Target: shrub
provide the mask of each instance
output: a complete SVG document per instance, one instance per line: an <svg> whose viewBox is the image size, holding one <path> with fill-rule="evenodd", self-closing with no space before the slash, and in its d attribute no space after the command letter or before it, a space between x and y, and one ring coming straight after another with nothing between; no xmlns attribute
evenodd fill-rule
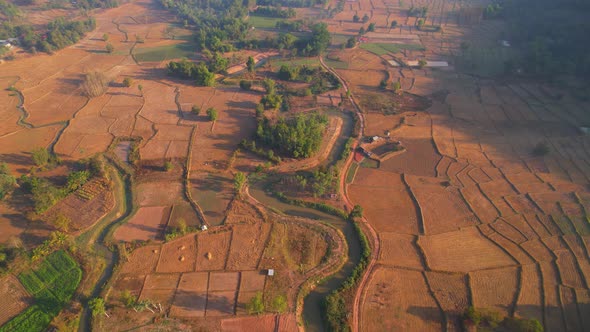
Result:
<svg viewBox="0 0 590 332"><path fill-rule="evenodd" d="M418 66L419 68L423 68L427 65L427 61L423 59L420 59L418 62Z"/></svg>
<svg viewBox="0 0 590 332"><path fill-rule="evenodd" d="M44 148L39 148L32 151L32 157L33 161L36 166L42 167L48 164L50 157L49 152Z"/></svg>
<svg viewBox="0 0 590 332"><path fill-rule="evenodd" d="M252 82L247 80L241 80L239 83L240 88L243 90L250 90L252 86Z"/></svg>
<svg viewBox="0 0 590 332"><path fill-rule="evenodd" d="M209 118L210 121L214 122L216 121L218 117L218 113L216 109L211 107L207 109L206 113Z"/></svg>
<svg viewBox="0 0 590 332"><path fill-rule="evenodd" d="M167 172L171 171L173 169L173 165L171 161L165 161L164 164L164 170Z"/></svg>
<svg viewBox="0 0 590 332"><path fill-rule="evenodd" d="M123 81L123 85L126 87L131 87L133 84L133 79L129 77L126 77Z"/></svg>
<svg viewBox="0 0 590 332"><path fill-rule="evenodd" d="M108 53L113 53L114 51L114 47L111 43L107 43L105 48Z"/></svg>
<svg viewBox="0 0 590 332"><path fill-rule="evenodd" d="M263 301L263 296L262 292L257 292L255 296L247 303L246 307L248 311L249 314L259 314L263 313L265 309Z"/></svg>
<svg viewBox="0 0 590 332"><path fill-rule="evenodd" d="M197 116L199 115L201 110L197 105L193 105L191 108L191 113Z"/></svg>

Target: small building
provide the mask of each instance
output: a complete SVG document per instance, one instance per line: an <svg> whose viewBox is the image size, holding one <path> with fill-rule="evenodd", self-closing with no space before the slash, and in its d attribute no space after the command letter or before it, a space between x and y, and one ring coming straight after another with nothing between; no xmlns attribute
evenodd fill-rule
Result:
<svg viewBox="0 0 590 332"><path fill-rule="evenodd" d="M511 45L509 41L505 40L500 40L500 44L505 47L510 47Z"/></svg>
<svg viewBox="0 0 590 332"><path fill-rule="evenodd" d="M202 225L201 227L201 231L206 231L207 230L207 226L206 225Z"/></svg>
<svg viewBox="0 0 590 332"><path fill-rule="evenodd" d="M267 275L270 276L274 276L274 269L268 269L267 271Z"/></svg>
<svg viewBox="0 0 590 332"><path fill-rule="evenodd" d="M370 139L372 139L372 142L376 142L380 140L382 138L378 136L374 136Z"/></svg>

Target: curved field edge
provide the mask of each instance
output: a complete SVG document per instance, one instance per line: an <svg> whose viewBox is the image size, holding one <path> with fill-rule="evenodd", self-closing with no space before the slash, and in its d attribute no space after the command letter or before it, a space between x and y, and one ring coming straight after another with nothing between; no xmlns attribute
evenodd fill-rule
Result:
<svg viewBox="0 0 590 332"><path fill-rule="evenodd" d="M71 299L77 288L82 278L82 271L77 263L68 253L63 250L59 250L49 255L39 263L37 268L21 273L18 277L24 287L34 298L34 303L24 311L1 327L0 331L5 332L21 331L25 332L44 331L52 320Z"/></svg>

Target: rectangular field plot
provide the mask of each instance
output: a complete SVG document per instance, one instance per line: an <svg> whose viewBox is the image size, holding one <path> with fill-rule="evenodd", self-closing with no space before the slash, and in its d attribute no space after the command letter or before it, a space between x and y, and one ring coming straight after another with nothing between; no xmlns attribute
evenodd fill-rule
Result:
<svg viewBox="0 0 590 332"><path fill-rule="evenodd" d="M528 319L537 319L539 322L543 322L543 303L541 295L542 291L541 277L541 273L537 266L533 264L523 265L521 269L521 288L515 312L518 316L527 318Z"/></svg>
<svg viewBox="0 0 590 332"><path fill-rule="evenodd" d="M208 292L206 311L206 316L218 316L233 315L235 310L236 302L236 291L230 291L212 292Z"/></svg>
<svg viewBox="0 0 590 332"><path fill-rule="evenodd" d="M237 289L240 276L238 272L211 272L209 282L209 291L228 291Z"/></svg>
<svg viewBox="0 0 590 332"><path fill-rule="evenodd" d="M435 270L459 272L467 272L481 269L505 266L515 265L515 262L492 242L482 237L476 228L472 227L462 229L458 231L425 237L421 237L418 242L423 249L426 256L426 260L430 268Z"/></svg>
<svg viewBox="0 0 590 332"><path fill-rule="evenodd" d="M162 252L156 270L159 273L186 272L190 272L195 270L197 247L194 235L190 235L172 241L167 243L162 246Z"/></svg>
<svg viewBox="0 0 590 332"><path fill-rule="evenodd" d="M173 317L185 317L189 318L196 317L202 317L205 315L205 311L207 300L207 295L206 291L202 291L182 289L179 288L176 292L173 303L170 310L170 315Z"/></svg>
<svg viewBox="0 0 590 332"><path fill-rule="evenodd" d="M419 254L418 249L414 243L416 237L413 235L409 235L393 233L380 233L381 243L381 247L379 261L382 264L420 269L424 268Z"/></svg>
<svg viewBox="0 0 590 332"><path fill-rule="evenodd" d="M478 308L488 308L500 312L505 315L509 315L515 302L518 291L518 286L519 270L515 267L480 271L470 273L470 284L474 306Z"/></svg>
<svg viewBox="0 0 590 332"><path fill-rule="evenodd" d="M398 269L377 268L367 286L367 292L361 307L361 326L363 331L392 331L396 330L413 331L428 331L441 330L442 315L434 299L430 294L422 272Z"/></svg>

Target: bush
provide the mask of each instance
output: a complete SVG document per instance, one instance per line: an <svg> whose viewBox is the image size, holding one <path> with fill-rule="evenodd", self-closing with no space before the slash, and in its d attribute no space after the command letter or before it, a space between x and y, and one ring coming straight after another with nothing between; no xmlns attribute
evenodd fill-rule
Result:
<svg viewBox="0 0 590 332"><path fill-rule="evenodd" d="M171 171L173 169L173 165L171 161L165 161L164 166L164 170L167 172Z"/></svg>
<svg viewBox="0 0 590 332"><path fill-rule="evenodd" d="M240 80L239 85L242 90L250 90L252 86L252 82L247 80Z"/></svg>
<svg viewBox="0 0 590 332"><path fill-rule="evenodd" d="M197 116L199 115L201 110L197 105L193 105L191 108L191 113Z"/></svg>
<svg viewBox="0 0 590 332"><path fill-rule="evenodd" d="M133 84L133 79L129 77L126 77L123 81L123 85L126 87L131 87Z"/></svg>
<svg viewBox="0 0 590 332"><path fill-rule="evenodd" d="M211 107L207 109L206 113L210 121L214 122L216 121L218 117L218 113L216 109Z"/></svg>
<svg viewBox="0 0 590 332"><path fill-rule="evenodd" d="M111 43L107 43L105 48L107 52L108 54L109 52L109 54L114 52L114 50L115 50L113 45Z"/></svg>
<svg viewBox="0 0 590 332"><path fill-rule="evenodd" d="M32 151L32 157L33 161L36 166L42 167L48 164L50 157L48 150L44 148L39 148Z"/></svg>
<svg viewBox="0 0 590 332"><path fill-rule="evenodd" d="M263 296L262 292L257 292L255 296L247 303L246 307L248 311L249 314L259 314L263 313L265 309L263 301Z"/></svg>

